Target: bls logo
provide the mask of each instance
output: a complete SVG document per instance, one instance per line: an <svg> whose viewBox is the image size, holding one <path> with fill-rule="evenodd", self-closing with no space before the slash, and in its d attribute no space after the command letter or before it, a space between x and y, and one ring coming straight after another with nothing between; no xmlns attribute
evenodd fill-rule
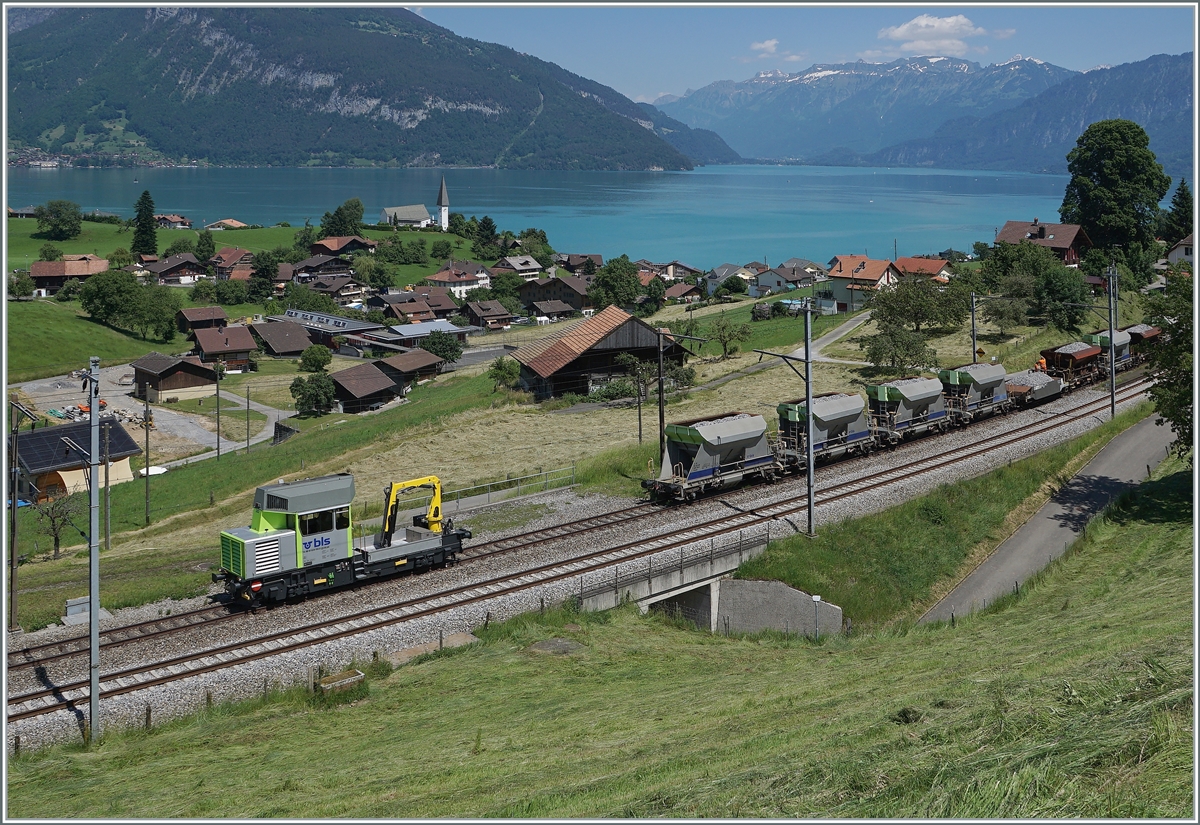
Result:
<svg viewBox="0 0 1200 825"><path fill-rule="evenodd" d="M331 546L331 539L328 537L320 537L322 538L313 539L303 542L303 546L304 550L309 550Z"/></svg>

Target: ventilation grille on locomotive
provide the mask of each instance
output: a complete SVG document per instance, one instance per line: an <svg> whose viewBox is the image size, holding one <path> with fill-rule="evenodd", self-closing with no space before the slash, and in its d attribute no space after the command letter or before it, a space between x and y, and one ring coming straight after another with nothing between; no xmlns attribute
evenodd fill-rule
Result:
<svg viewBox="0 0 1200 825"><path fill-rule="evenodd" d="M279 571L280 567L280 548L278 539L268 539L255 544L255 575L262 575Z"/></svg>

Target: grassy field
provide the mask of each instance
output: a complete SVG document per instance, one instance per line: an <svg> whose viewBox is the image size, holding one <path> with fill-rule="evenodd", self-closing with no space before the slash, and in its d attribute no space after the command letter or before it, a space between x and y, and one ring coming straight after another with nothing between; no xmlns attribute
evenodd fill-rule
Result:
<svg viewBox="0 0 1200 825"><path fill-rule="evenodd" d="M187 351L190 346L181 336L169 344L148 340L92 321L80 310L78 302L61 303L54 300L36 300L7 303L9 329L6 353L9 383L14 383L65 374L76 369L87 369L89 356L100 356L102 366L127 363L153 350L170 354Z"/></svg>
<svg viewBox="0 0 1200 825"><path fill-rule="evenodd" d="M1187 818L1192 812L1193 574L1191 473L1173 463L1091 526L1078 544L1016 596L957 623L810 641L771 633L748 637L713 636L658 615L640 616L632 607L595 615L552 610L477 629L483 643L422 657L398 669L368 665L369 687L352 702L332 706L294 690L210 710L148 731L112 732L98 747L62 746L9 759L8 814L14 817L244 817L948 818ZM570 655L539 654L529 645L559 636L581 645Z"/></svg>

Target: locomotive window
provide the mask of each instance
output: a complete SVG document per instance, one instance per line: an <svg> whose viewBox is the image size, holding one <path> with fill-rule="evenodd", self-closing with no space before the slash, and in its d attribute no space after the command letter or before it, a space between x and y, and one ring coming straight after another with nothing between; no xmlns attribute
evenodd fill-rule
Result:
<svg viewBox="0 0 1200 825"><path fill-rule="evenodd" d="M333 511L325 511L299 516L300 526L301 535L311 535L317 533L329 532L333 530Z"/></svg>
<svg viewBox="0 0 1200 825"><path fill-rule="evenodd" d="M334 511L335 525L335 529L341 530L350 529L350 512L348 507Z"/></svg>

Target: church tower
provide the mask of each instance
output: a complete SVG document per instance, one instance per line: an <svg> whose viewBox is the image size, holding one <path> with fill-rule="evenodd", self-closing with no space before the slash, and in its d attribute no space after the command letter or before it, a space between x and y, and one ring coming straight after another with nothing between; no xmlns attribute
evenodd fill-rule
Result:
<svg viewBox="0 0 1200 825"><path fill-rule="evenodd" d="M439 212L439 224L443 232L448 230L448 225L449 203L447 189L445 179L443 174L441 181L440 191L437 200L437 205Z"/></svg>

